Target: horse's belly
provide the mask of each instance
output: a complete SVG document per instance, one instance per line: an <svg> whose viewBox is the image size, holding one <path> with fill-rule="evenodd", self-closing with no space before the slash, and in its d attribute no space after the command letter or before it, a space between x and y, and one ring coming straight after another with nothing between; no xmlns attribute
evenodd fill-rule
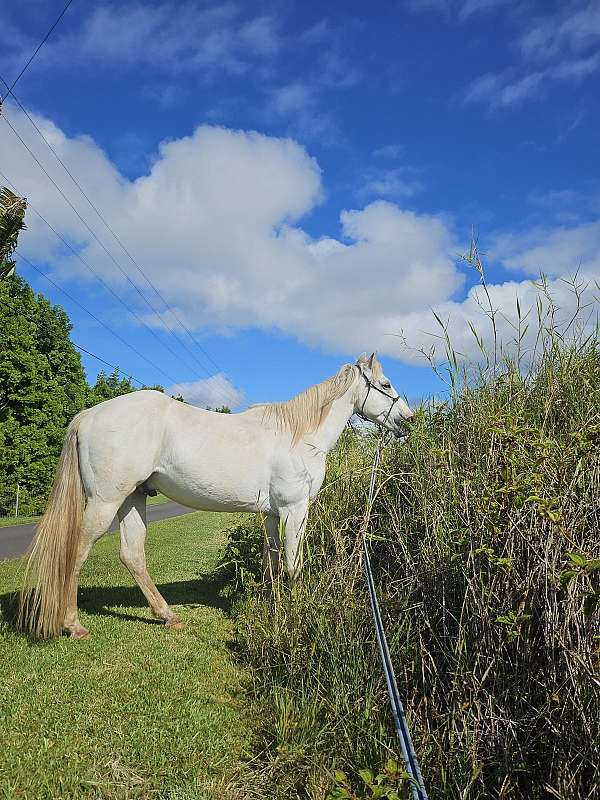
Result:
<svg viewBox="0 0 600 800"><path fill-rule="evenodd" d="M148 482L154 488L173 500L189 507L207 511L252 512L270 511L268 486L263 488L255 482L242 479L228 481L220 479L225 476L204 476L201 480L174 470L167 472L158 472L153 474Z"/></svg>
<svg viewBox="0 0 600 800"><path fill-rule="evenodd" d="M208 414L200 416L198 425L186 418L185 425L176 425L172 422L163 442L163 452L149 481L151 485L173 499L191 507L203 510L234 511L269 511L271 468L273 460L273 447L272 436L267 436L253 425L222 414ZM182 408L188 417L190 410Z"/></svg>

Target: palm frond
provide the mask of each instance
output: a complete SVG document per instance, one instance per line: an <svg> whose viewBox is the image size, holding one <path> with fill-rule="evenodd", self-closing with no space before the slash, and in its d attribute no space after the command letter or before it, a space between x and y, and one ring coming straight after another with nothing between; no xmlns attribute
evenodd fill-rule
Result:
<svg viewBox="0 0 600 800"><path fill-rule="evenodd" d="M25 228L24 218L27 205L26 199L17 196L6 187L0 187L0 280L8 276L14 272L15 266L14 262L9 258L16 247L19 232Z"/></svg>

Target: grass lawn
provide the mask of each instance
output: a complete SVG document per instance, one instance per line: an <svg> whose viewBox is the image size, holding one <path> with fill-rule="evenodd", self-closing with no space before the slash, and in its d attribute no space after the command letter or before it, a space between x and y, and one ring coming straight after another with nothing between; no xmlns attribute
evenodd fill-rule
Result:
<svg viewBox="0 0 600 800"><path fill-rule="evenodd" d="M80 593L81 619L93 638L77 642L65 638L43 643L29 641L11 628L10 620L21 561L0 562L0 734L0 798L35 800L50 798L159 798L166 800L197 800L242 797L227 784L249 743L250 726L241 691L242 675L228 648L232 628L218 582L211 573L224 546L224 529L232 520L231 515L197 513L150 525L147 544L149 570L164 595L186 623L184 631L170 631L152 619L142 595L118 559L118 535L107 535L96 545L83 571Z"/></svg>
<svg viewBox="0 0 600 800"><path fill-rule="evenodd" d="M39 516L29 517L20 517L0 517L0 528L5 527L22 524L26 524L38 522L40 518Z"/></svg>
<svg viewBox="0 0 600 800"><path fill-rule="evenodd" d="M21 516L17 517L12 516L10 517L0 517L0 528L14 525L34 523L39 521L40 516L26 517ZM160 493L155 496L147 498L147 505L153 505L168 502L170 499Z"/></svg>
<svg viewBox="0 0 600 800"><path fill-rule="evenodd" d="M152 505L164 503L169 501L169 498L160 493L155 496L147 496L147 505Z"/></svg>

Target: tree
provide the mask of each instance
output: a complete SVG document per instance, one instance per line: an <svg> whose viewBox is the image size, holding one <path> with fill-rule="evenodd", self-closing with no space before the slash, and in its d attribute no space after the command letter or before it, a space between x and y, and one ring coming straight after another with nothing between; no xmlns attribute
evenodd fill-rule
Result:
<svg viewBox="0 0 600 800"><path fill-rule="evenodd" d="M106 400L135 391L135 388L130 377L119 378L120 372L116 369L108 375L103 370L98 374L94 386L88 388L86 402L86 406L90 407Z"/></svg>
<svg viewBox="0 0 600 800"><path fill-rule="evenodd" d="M219 413L231 414L231 410L228 406L224 405L214 408L208 407L208 410L212 410Z"/></svg>
<svg viewBox="0 0 600 800"><path fill-rule="evenodd" d="M115 368L112 373L108 374L102 370L97 376L94 386L88 388L86 403L86 407L90 407L107 400L136 391L136 387L133 384L131 377L127 376L120 378L121 373L119 369ZM151 389L163 392L163 387L159 385L149 386L143 385L141 389Z"/></svg>
<svg viewBox="0 0 600 800"><path fill-rule="evenodd" d="M13 275L0 280L0 329L2 333L0 344L0 515L13 512L16 489L20 483L20 505L24 513L31 514L42 510L52 479L56 461L61 450L65 427L74 415L86 405L88 388L79 354L69 339L71 327L67 314L41 295L36 295L23 279Z"/></svg>
<svg viewBox="0 0 600 800"><path fill-rule="evenodd" d="M13 194L8 188L0 188L0 280L13 274L15 270L15 263L10 257L17 245L18 234L25 227L24 218L26 207L26 200Z"/></svg>

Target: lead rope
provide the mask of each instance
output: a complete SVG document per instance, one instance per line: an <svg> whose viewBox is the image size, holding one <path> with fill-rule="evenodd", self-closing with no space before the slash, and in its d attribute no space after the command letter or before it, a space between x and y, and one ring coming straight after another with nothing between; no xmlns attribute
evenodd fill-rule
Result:
<svg viewBox="0 0 600 800"><path fill-rule="evenodd" d="M374 582L370 560L367 538L367 529L369 524L375 492L376 477L379 466L384 437L380 437L377 444L372 467L367 507L362 532L363 563L374 624L393 717L396 730L400 743L406 771L411 779L411 789L414 800L428 800L419 764L414 749L403 706L400 697L381 614Z"/></svg>

